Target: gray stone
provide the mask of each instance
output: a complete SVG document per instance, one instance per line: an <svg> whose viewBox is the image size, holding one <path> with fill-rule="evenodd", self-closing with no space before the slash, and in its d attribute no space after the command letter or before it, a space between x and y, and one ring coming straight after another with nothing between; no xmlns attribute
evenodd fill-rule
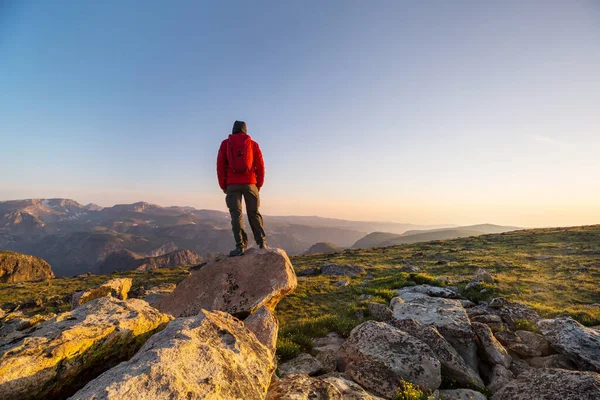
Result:
<svg viewBox="0 0 600 400"><path fill-rule="evenodd" d="M296 275L299 277L306 276L315 276L320 274L321 272L320 268L308 268L298 272Z"/></svg>
<svg viewBox="0 0 600 400"><path fill-rule="evenodd" d="M399 289L397 293L399 297L403 297L404 294L409 293L418 293L430 296L431 297L436 297L453 299L457 299L461 297L459 294L449 289L430 285L426 284L421 284L423 285L410 286Z"/></svg>
<svg viewBox="0 0 600 400"><path fill-rule="evenodd" d="M279 365L278 369L279 369L280 376L285 377L283 376L294 374L298 374L317 375L323 371L324 367L319 360L311 355L306 353L303 353L290 360Z"/></svg>
<svg viewBox="0 0 600 400"><path fill-rule="evenodd" d="M347 280L341 280L343 281L338 281L334 283L333 282L333 286L341 287L345 287L349 285L349 281Z"/></svg>
<svg viewBox="0 0 600 400"><path fill-rule="evenodd" d="M435 390L441 385L441 365L430 348L423 342L404 332L385 323L372 321L368 321L354 328L349 337L340 349L340 355L345 366L345 372L356 382L366 389L380 396L390 399L395 398L399 383L402 379L408 381L427 389Z"/></svg>
<svg viewBox="0 0 600 400"><path fill-rule="evenodd" d="M483 323L473 322L472 327L478 338L478 343L480 346L480 350L490 364L498 364L504 366L505 368L509 368L512 360L507 351L495 338L489 327Z"/></svg>
<svg viewBox="0 0 600 400"><path fill-rule="evenodd" d="M535 357L526 359L527 364L534 368L557 368L571 370L576 370L576 366L567 356L560 354L554 354L549 356L541 357Z"/></svg>
<svg viewBox="0 0 600 400"><path fill-rule="evenodd" d="M311 377L305 374L293 374L272 383L267 394L266 400L381 400L381 398L370 394L355 383L348 379L338 376Z"/></svg>
<svg viewBox="0 0 600 400"><path fill-rule="evenodd" d="M515 378L511 371L500 364L495 364L492 368L490 379L490 383L488 384L487 388L493 392L499 391L498 390L503 387Z"/></svg>
<svg viewBox="0 0 600 400"><path fill-rule="evenodd" d="M395 320L390 322L393 326L405 332L422 341L430 347L441 364L442 376L446 378L467 386L473 386L482 388L485 386L478 373L468 366L463 359L444 337L438 331L435 327L422 324L414 319L405 319L401 320Z"/></svg>
<svg viewBox="0 0 600 400"><path fill-rule="evenodd" d="M325 337L313 339L312 345L313 351L318 351L333 350L337 351L342 345L345 341L345 338L335 332L329 332Z"/></svg>
<svg viewBox="0 0 600 400"><path fill-rule="evenodd" d="M253 333L259 341L275 354L278 334L278 321L270 310L263 306L244 320L244 326Z"/></svg>
<svg viewBox="0 0 600 400"><path fill-rule="evenodd" d="M452 345L463 358L467 365L476 371L478 370L477 349L474 333L465 310L459 300L432 297L418 293L403 293L398 299L394 297L391 301L394 319L414 319L426 325L434 326Z"/></svg>
<svg viewBox="0 0 600 400"><path fill-rule="evenodd" d="M567 356L577 365L579 369L600 372L600 333L594 329L587 328L571 318L565 318L540 320L537 324L537 326L556 351Z"/></svg>
<svg viewBox="0 0 600 400"><path fill-rule="evenodd" d="M596 400L600 399L600 374L592 372L569 371L560 369L531 369L505 385L501 388L493 395L492 400L531 400L535 399L552 400Z"/></svg>
<svg viewBox="0 0 600 400"><path fill-rule="evenodd" d="M393 318L393 314L391 309L384 304L380 303L371 302L367 304L369 313L376 321L385 322L391 321Z"/></svg>
<svg viewBox="0 0 600 400"><path fill-rule="evenodd" d="M487 397L481 393L473 390L467 389L457 389L453 390L440 390L439 392L440 396L440 400L487 400Z"/></svg>
<svg viewBox="0 0 600 400"><path fill-rule="evenodd" d="M520 330L514 333L520 338L522 343L526 346L537 351L538 355L547 355L550 353L550 349L548 340L543 336L539 334L533 332Z"/></svg>

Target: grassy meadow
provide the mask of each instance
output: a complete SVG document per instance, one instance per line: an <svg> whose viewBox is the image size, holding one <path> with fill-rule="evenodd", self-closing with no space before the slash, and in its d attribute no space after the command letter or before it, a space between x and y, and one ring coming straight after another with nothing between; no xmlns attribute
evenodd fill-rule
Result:
<svg viewBox="0 0 600 400"><path fill-rule="evenodd" d="M395 288L423 283L464 288L478 268L486 269L495 277L495 284L485 286L485 293L480 292L481 288L471 290L464 295L474 301L500 296L530 305L545 317L568 314L588 326L600 324L600 225L579 227L527 230L449 240L367 249L345 250L333 253L295 256L291 258L297 272L329 262L364 266L368 273L355 278L322 276L298 277L298 289L279 303L276 311L280 324L278 355L280 359L287 359L303 351L310 351L312 339L332 331L347 335L353 327L368 318L367 303L371 301L386 303L395 295ZM187 268L174 268L145 273L129 272L83 278L58 278L47 282L12 284L0 284L0 305L42 299L43 306L30 309L26 313L59 312L69 308L68 297L73 292L97 285L113 277L132 277L134 282L133 288L141 286L149 287L163 283L177 283L188 275ZM339 287L332 285L339 280L349 280L349 286ZM63 304L54 305L48 298L63 298ZM413 273L401 272L409 266L419 270Z"/></svg>

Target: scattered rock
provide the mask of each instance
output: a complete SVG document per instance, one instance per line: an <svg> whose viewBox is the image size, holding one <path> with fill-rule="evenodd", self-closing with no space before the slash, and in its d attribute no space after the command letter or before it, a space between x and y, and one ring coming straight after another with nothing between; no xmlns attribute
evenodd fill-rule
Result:
<svg viewBox="0 0 600 400"><path fill-rule="evenodd" d="M577 365L579 369L600 372L600 333L594 329L587 328L568 316L567 318L551 319L540 320L537 324L542 333L556 351L567 356Z"/></svg>
<svg viewBox="0 0 600 400"><path fill-rule="evenodd" d="M107 371L89 383L72 397L73 400L94 399L118 400L125 399L148 400L159 399L261 399L265 397L275 366L271 352L251 335L241 322L227 313L202 310L198 315L174 320L161 332L151 337L132 359Z"/></svg>
<svg viewBox="0 0 600 400"><path fill-rule="evenodd" d="M489 315L478 315L471 317L470 316L471 323L476 322L480 323L489 324L502 323L502 318L496 315L491 315L487 314Z"/></svg>
<svg viewBox="0 0 600 400"><path fill-rule="evenodd" d="M266 400L374 400L381 399L368 393L358 385L350 380L339 377L312 377L302 374L289 375L282 379L272 383L267 394Z"/></svg>
<svg viewBox="0 0 600 400"><path fill-rule="evenodd" d="M491 274L487 271L483 269L479 268L473 277L472 280L474 282L479 282L484 283L491 284L495 283L495 281Z"/></svg>
<svg viewBox="0 0 600 400"><path fill-rule="evenodd" d="M511 364L509 369L513 374L514 376L518 376L527 371L530 369L530 365L525 361L519 358L513 353L511 356L512 359Z"/></svg>
<svg viewBox="0 0 600 400"><path fill-rule="evenodd" d="M492 367L491 375L489 379L488 389L494 392L498 391L499 389L503 387L511 381L515 379L514 375L511 371L500 364L497 364Z"/></svg>
<svg viewBox="0 0 600 400"><path fill-rule="evenodd" d="M224 311L243 319L263 305L272 310L281 299L296 288L297 282L293 267L284 251L280 249L272 249L250 250L242 257L227 258L207 265L193 273L182 281L172 293L161 300L158 305L159 310L177 317L196 315L203 309Z"/></svg>
<svg viewBox="0 0 600 400"><path fill-rule="evenodd" d="M393 314L391 309L386 305L381 303L369 302L367 307L369 312L370 316L377 321L383 322L387 322L393 320Z"/></svg>
<svg viewBox="0 0 600 400"><path fill-rule="evenodd" d="M507 303L505 299L503 298L494 298L489 302L488 306L492 308L500 308L502 307Z"/></svg>
<svg viewBox="0 0 600 400"><path fill-rule="evenodd" d="M476 306L476 304L469 300L465 299L459 299L459 300L464 308L467 309L469 309Z"/></svg>
<svg viewBox="0 0 600 400"><path fill-rule="evenodd" d="M471 385L482 388L485 386L478 373L469 367L457 352L434 327L422 324L414 319L404 319L400 320L392 320L391 325L403 331L420 340L429 346L441 364L441 368L442 376L449 379L465 385Z"/></svg>
<svg viewBox="0 0 600 400"><path fill-rule="evenodd" d="M440 396L440 400L487 400L487 397L481 393L473 390L467 389L457 389L453 390L440 390L439 392Z"/></svg>
<svg viewBox="0 0 600 400"><path fill-rule="evenodd" d="M570 371L559 369L531 369L505 385L496 392L491 400L529 400L533 399L556 400L595 400L600 399L600 374L591 372Z"/></svg>
<svg viewBox="0 0 600 400"><path fill-rule="evenodd" d="M132 278L119 278L110 280L98 287L75 293L72 298L72 309L73 309L92 300L106 296L111 296L125 301L132 284Z"/></svg>
<svg viewBox="0 0 600 400"><path fill-rule="evenodd" d="M85 384L85 378L95 373L99 373L131 357L150 335L163 328L169 321L169 317L150 307L146 302L136 299L125 301L109 297L102 297L40 324L31 333L20 332L20 336L13 336L9 342L0 338L0 399L19 399L63 397L72 393Z"/></svg>
<svg viewBox="0 0 600 400"><path fill-rule="evenodd" d="M341 281L340 281L333 283L333 286L341 287L345 287L349 285L349 281L347 280L343 280Z"/></svg>
<svg viewBox="0 0 600 400"><path fill-rule="evenodd" d="M405 301L391 299L394 320L395 319L407 319L412 318L426 325L431 325L436 327L446 340L448 340L463 358L467 365L475 371L478 371L477 348L475 341L475 336L465 310L458 300L431 297L418 293L405 293L399 298Z"/></svg>
<svg viewBox="0 0 600 400"><path fill-rule="evenodd" d="M498 342L487 325L473 321L472 327L477 336L480 350L488 362L494 365L498 364L503 366L507 369L509 368L512 360L505 348Z"/></svg>
<svg viewBox="0 0 600 400"><path fill-rule="evenodd" d="M321 273L320 268L308 268L298 272L296 275L299 277L304 276L315 276L320 274Z"/></svg>
<svg viewBox="0 0 600 400"><path fill-rule="evenodd" d="M278 332L278 321L270 310L263 306L244 320L244 326L253 333L254 333L257 339L271 351L275 355Z"/></svg>
<svg viewBox="0 0 600 400"><path fill-rule="evenodd" d="M306 353L302 353L296 357L284 363L280 364L278 368L279 370L280 376L285 377L283 376L294 374L304 374L313 376L317 375L323 371L324 367L319 360L311 355Z"/></svg>
<svg viewBox="0 0 600 400"><path fill-rule="evenodd" d="M409 293L418 293L426 295L431 297L446 298L453 299L457 299L461 297L459 294L449 289L440 287L433 286L426 284L421 285L411 286L402 288L397 291L398 297L403 297L404 294Z"/></svg>
<svg viewBox="0 0 600 400"><path fill-rule="evenodd" d="M357 276L362 274L366 272L364 268L360 266L346 265L340 265L332 263L325 263L321 268L321 274L325 275L334 276Z"/></svg>
<svg viewBox="0 0 600 400"><path fill-rule="evenodd" d="M368 321L353 329L349 337L340 349L340 354L345 366L345 372L356 382L366 389L376 394L389 399L394 399L400 380L406 380L427 389L435 390L441 385L441 365L430 348L421 341L402 331L385 323L372 321Z"/></svg>
<svg viewBox="0 0 600 400"><path fill-rule="evenodd" d="M403 265L399 267L399 271L403 272L412 273L416 273L421 271L421 269L412 265Z"/></svg>
<svg viewBox="0 0 600 400"><path fill-rule="evenodd" d="M330 332L327 336L320 338L315 338L312 343L313 351L317 351L333 350L337 351L343 344L345 340L342 336L335 332Z"/></svg>

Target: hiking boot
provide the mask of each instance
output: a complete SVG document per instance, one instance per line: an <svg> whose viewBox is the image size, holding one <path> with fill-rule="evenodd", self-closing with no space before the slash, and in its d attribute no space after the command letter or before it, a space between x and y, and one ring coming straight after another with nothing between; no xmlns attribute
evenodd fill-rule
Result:
<svg viewBox="0 0 600 400"><path fill-rule="evenodd" d="M266 243L267 242L262 242L264 243L259 244L259 248L262 249L267 249L269 248Z"/></svg>
<svg viewBox="0 0 600 400"><path fill-rule="evenodd" d="M239 246L234 250L233 250L229 253L229 257L243 256L244 255L244 251L243 247Z"/></svg>

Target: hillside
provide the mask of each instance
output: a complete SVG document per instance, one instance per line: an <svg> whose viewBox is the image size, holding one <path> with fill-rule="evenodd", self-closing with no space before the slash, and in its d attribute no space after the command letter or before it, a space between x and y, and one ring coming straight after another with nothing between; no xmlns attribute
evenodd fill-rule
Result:
<svg viewBox="0 0 600 400"><path fill-rule="evenodd" d="M4 251L0 250L0 282L5 283L11 283L29 281L39 281L54 278L51 267L47 262L40 258L29 255L8 251Z"/></svg>
<svg viewBox="0 0 600 400"><path fill-rule="evenodd" d="M397 234L386 232L374 232L362 238L355 243L351 248L363 248L387 246L431 241L434 240L442 240L473 236L484 234L501 233L521 229L516 227L495 225L491 224L481 224L461 227L424 230L409 230L401 234Z"/></svg>
<svg viewBox="0 0 600 400"><path fill-rule="evenodd" d="M148 271L157 269L184 266L191 266L199 264L203 261L203 257L190 250L176 250L172 252L158 256L152 257L145 257L127 250L123 250L110 254L98 267L100 274L108 274L114 272L118 272L135 270Z"/></svg>
<svg viewBox="0 0 600 400"><path fill-rule="evenodd" d="M308 254L325 253L329 253L343 250L343 248L332 243L326 242L319 242L310 247L310 249L305 253Z"/></svg>
<svg viewBox="0 0 600 400"><path fill-rule="evenodd" d="M111 271L110 262L125 262L125 259L159 256L178 249L188 249L202 256L209 256L215 253L228 253L234 246L228 213L216 210L200 210L192 207L164 206L142 202L103 207L93 204L83 205L74 200L57 198L53 199L31 199L0 202L0 248L38 256L46 260L52 265L57 276L73 276L88 272L96 274ZM305 252L314 244L320 242L331 242L343 247L349 247L369 232L383 230L401 233L408 229L423 229L441 227L381 222L364 222L315 217L281 216L263 216L269 245L282 248L290 254L300 254Z"/></svg>

